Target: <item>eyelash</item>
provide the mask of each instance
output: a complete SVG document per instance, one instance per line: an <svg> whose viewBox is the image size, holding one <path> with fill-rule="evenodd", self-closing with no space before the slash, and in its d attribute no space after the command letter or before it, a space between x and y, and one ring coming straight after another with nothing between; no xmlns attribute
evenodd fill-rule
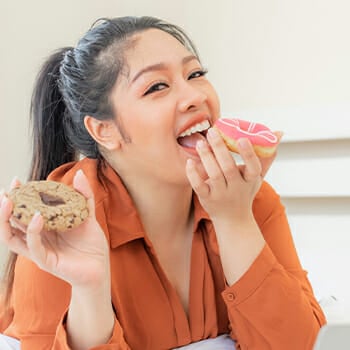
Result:
<svg viewBox="0 0 350 350"><path fill-rule="evenodd" d="M152 85L144 94L144 96L155 92L163 90L163 88L159 89L160 86L167 86L167 84L165 83L160 82ZM208 70L206 69L201 69L203 70L198 70L189 75L189 80L199 78L205 76L208 72Z"/></svg>
<svg viewBox="0 0 350 350"><path fill-rule="evenodd" d="M197 71L196 71L191 74L190 77L197 78L204 76L208 73L208 70L206 69L202 69ZM198 76L194 77L194 75L197 75L195 74L199 74Z"/></svg>

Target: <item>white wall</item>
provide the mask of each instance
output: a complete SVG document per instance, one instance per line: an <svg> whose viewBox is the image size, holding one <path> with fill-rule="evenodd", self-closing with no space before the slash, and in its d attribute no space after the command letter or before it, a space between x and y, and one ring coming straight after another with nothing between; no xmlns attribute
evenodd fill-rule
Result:
<svg viewBox="0 0 350 350"><path fill-rule="evenodd" d="M28 117L29 101L34 77L44 57L57 47L74 44L96 18L105 16L134 15L155 15L174 22L185 28L197 44L204 63L209 68L209 75L221 97L223 115L235 115L266 123L273 128L283 130L285 135L278 158L267 178L278 189L287 208L297 247L304 266L309 272L317 295L321 297L332 294L341 299L350 294L349 280L345 276L344 266L349 266L350 188L348 181L350 169L350 47L349 43L350 23L348 19L350 4L347 0L251 0L247 1L233 0L150 1L124 0L63 0L59 1L35 0L20 3L0 0L0 107L0 154L2 161L0 176L0 187L7 187L14 174L25 180L29 162L28 137Z"/></svg>
<svg viewBox="0 0 350 350"><path fill-rule="evenodd" d="M349 67L350 49L349 40L350 26L348 18L350 11L350 3L346 0L268 0L264 1L254 0L243 1L225 0L215 2L210 1L189 1L185 12L187 26L198 44L220 93L224 111L231 112L236 109L271 108L309 104L337 103L350 100L350 71Z"/></svg>

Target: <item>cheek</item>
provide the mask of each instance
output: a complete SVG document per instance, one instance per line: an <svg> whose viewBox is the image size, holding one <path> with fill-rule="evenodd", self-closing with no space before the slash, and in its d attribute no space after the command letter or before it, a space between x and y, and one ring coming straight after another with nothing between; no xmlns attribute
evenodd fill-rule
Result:
<svg viewBox="0 0 350 350"><path fill-rule="evenodd" d="M140 135L146 134L149 132L148 128L149 124L147 116L147 112L144 108L140 108L136 106L134 101L124 101L127 102L125 108L118 110L118 117L121 124L121 128L123 129L125 134L128 135L131 140L137 139Z"/></svg>
<svg viewBox="0 0 350 350"><path fill-rule="evenodd" d="M210 101L210 110L211 108L213 122L215 122L220 116L220 103L219 98L215 90L213 89L212 88L212 93Z"/></svg>
<svg viewBox="0 0 350 350"><path fill-rule="evenodd" d="M160 121L159 114L158 116L150 111L143 110L136 115L136 114L131 115L123 120L124 125L124 129L129 138L134 146L140 146L144 148L144 151L152 149L158 144L163 144L165 140L162 138L166 137L164 130L164 126Z"/></svg>
<svg viewBox="0 0 350 350"><path fill-rule="evenodd" d="M167 133L173 129L174 112L174 108L173 104L166 100L162 99L157 101L148 101L145 103L139 103L139 106L136 108L131 108L133 113L129 118L125 118L126 120L130 120L129 129L133 134L141 135L145 135L149 137L159 137Z"/></svg>

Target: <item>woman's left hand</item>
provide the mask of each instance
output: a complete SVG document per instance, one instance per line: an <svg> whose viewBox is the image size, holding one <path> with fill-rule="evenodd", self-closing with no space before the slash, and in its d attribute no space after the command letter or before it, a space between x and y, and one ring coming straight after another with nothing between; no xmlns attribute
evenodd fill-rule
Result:
<svg viewBox="0 0 350 350"><path fill-rule="evenodd" d="M251 214L252 205L254 198L258 191L266 174L274 159L276 154L268 158L259 158L254 151L253 147L248 139L241 139L237 142L240 155L244 163L238 166L235 161L220 135L212 128L208 131L207 138L207 143L204 139L197 144L197 149L201 162L200 164L196 164L192 159L188 160L186 170L188 178L192 187L198 196L201 203L204 208L213 220L237 217L241 219ZM279 139L282 134L278 134Z"/></svg>

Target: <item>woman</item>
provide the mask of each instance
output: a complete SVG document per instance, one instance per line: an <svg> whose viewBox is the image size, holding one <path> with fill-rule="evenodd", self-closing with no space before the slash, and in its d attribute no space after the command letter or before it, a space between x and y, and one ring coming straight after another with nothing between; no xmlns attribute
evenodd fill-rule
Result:
<svg viewBox="0 0 350 350"><path fill-rule="evenodd" d="M105 20L88 31L75 48L64 48L49 58L38 77L32 103L34 143L31 179L49 179L71 184L87 198L90 211L88 219L78 228L62 233L43 233L43 219L38 212L24 231L26 239L10 226L12 202L4 195L1 203L0 218L1 240L19 256L8 268L7 307L3 317L2 332L21 340L23 349L94 349L98 350L117 349L171 349L207 339L224 339L223 335L230 334L231 349L311 349L318 330L325 320L297 256L283 207L277 194L262 178L274 159L259 160L247 139L241 139L238 146L245 166L238 167L220 137L210 127L220 116L219 100L214 89L206 77L195 48L182 30L161 20L147 17L136 18L127 17ZM11 266L15 268L11 298Z"/></svg>

